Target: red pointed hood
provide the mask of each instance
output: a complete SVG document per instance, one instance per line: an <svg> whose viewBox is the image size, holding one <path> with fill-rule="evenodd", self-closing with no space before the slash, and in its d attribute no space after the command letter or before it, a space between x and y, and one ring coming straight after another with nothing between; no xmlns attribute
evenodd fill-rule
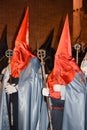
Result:
<svg viewBox="0 0 87 130"><path fill-rule="evenodd" d="M66 19L64 25L64 26L61 37L59 42L59 46L58 47L55 55L54 66L53 70L50 74L48 78L48 85L50 89L51 93L52 96L55 97L60 98L60 93L56 95L56 93L52 93L54 84L66 85L71 82L74 78L76 74L76 72L82 72L75 61L73 57L72 59L71 44L70 36L69 27L68 16L67 14Z"/></svg>
<svg viewBox="0 0 87 130"><path fill-rule="evenodd" d="M67 14L66 19L64 25L64 26L61 37L60 39L58 48L56 52L56 56L58 57L59 56L63 56L67 58L70 58L72 56L71 47L71 43L70 36L69 27L68 16Z"/></svg>
<svg viewBox="0 0 87 130"><path fill-rule="evenodd" d="M29 8L27 6L26 12L24 18L20 27L20 29L16 38L15 44L20 43L22 44L23 43L29 44L29 30L28 32L29 24Z"/></svg>
<svg viewBox="0 0 87 130"><path fill-rule="evenodd" d="M17 36L15 42L15 46L12 59L11 60L11 74L14 78L15 76L15 78L20 76L20 72L28 65L29 61L32 57L34 57L30 50L29 41L29 29L28 31L29 27L29 19L28 21L29 15L29 11L28 7L27 7L24 18L21 25Z"/></svg>

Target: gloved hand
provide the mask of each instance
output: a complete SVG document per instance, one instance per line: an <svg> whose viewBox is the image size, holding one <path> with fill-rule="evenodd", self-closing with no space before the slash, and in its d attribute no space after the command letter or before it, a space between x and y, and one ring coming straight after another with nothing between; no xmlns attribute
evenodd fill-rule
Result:
<svg viewBox="0 0 87 130"><path fill-rule="evenodd" d="M49 88L43 88L42 91L43 96L49 96Z"/></svg>
<svg viewBox="0 0 87 130"><path fill-rule="evenodd" d="M66 87L64 85L56 84L53 86L53 90L56 92L60 92L61 94L61 100L65 100Z"/></svg>
<svg viewBox="0 0 87 130"><path fill-rule="evenodd" d="M8 81L5 88L5 92L8 94L11 94L17 92L18 90L18 85L13 84L9 84Z"/></svg>

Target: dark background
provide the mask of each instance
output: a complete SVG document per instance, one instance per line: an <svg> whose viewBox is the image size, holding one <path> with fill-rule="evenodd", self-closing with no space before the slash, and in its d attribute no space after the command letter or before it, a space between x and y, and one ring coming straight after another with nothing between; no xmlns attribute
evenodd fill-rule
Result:
<svg viewBox="0 0 87 130"><path fill-rule="evenodd" d="M66 14L68 13L69 17L70 30L72 45L73 47L72 32L72 28L73 22L72 24L73 14L73 0L4 0L0 1L0 39L5 26L6 24L7 26L7 39L9 48L12 48L12 44L13 45L19 29L20 25L22 21L23 16L27 6L29 6L29 35L30 35L29 39L32 50L35 50L36 48L36 42L38 47L39 48L41 44L42 45L48 36L51 30L54 28L54 36L52 44L52 46L56 49L58 45L58 41L60 37L61 31L61 29L64 23ZM86 13L85 15L83 11L81 11L81 12L81 30L80 41L85 42L87 46L87 15ZM75 29L77 29L76 27ZM78 28L78 25L77 26Z"/></svg>
<svg viewBox="0 0 87 130"><path fill-rule="evenodd" d="M50 32L54 27L54 38L52 44L53 47L56 48L58 44L58 40L60 36L61 32L60 29L63 25L65 18L65 17L68 12L69 16L69 19L71 35L72 35L72 13L73 15L72 9L73 5L72 0L35 0L3 0L1 1L0 2L0 38L6 24L7 26L7 39L9 48L12 48L12 44L14 44L15 39L21 22L22 22L23 15L25 10L28 5L29 7L29 32L30 38L29 36L30 45L32 49L32 50L36 49L36 41L38 47L42 44L43 44Z"/></svg>

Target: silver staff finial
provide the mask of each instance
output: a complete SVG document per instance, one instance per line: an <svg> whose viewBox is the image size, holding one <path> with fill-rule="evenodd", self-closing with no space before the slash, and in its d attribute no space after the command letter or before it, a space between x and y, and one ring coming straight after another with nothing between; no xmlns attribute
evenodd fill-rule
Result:
<svg viewBox="0 0 87 130"><path fill-rule="evenodd" d="M78 64L78 51L80 50L81 46L79 43L76 43L74 46L74 47L76 51L76 61Z"/></svg>
<svg viewBox="0 0 87 130"><path fill-rule="evenodd" d="M11 58L13 54L13 50L9 49L5 52L5 54L7 58Z"/></svg>

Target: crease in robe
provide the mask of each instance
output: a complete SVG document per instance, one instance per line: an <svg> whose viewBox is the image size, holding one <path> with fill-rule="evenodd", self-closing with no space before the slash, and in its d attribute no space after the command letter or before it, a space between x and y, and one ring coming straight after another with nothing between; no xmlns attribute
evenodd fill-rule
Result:
<svg viewBox="0 0 87 130"><path fill-rule="evenodd" d="M87 130L87 77L86 79L86 83L85 96L85 130Z"/></svg>
<svg viewBox="0 0 87 130"><path fill-rule="evenodd" d="M5 86L9 78L9 72L8 68L6 68L6 72L3 79L2 84L2 88L0 90L0 130L10 130L9 120L8 109L8 101L7 103L8 97L4 90L5 88Z"/></svg>
<svg viewBox="0 0 87 130"><path fill-rule="evenodd" d="M48 126L48 121L49 123L48 116L48 115L46 103L43 96L42 97L42 93L43 81L41 71L41 67L38 59L35 57L36 58L31 58L31 59L27 67L26 66L26 70L25 68L20 75L18 86L19 86L18 89L18 104L19 102L18 110L19 116L18 114L19 119L18 120L19 124L18 126L18 130L47 130Z"/></svg>
<svg viewBox="0 0 87 130"><path fill-rule="evenodd" d="M87 90L86 89L86 79L84 74L76 73L76 76L71 83L69 83L66 87L66 95L64 108L63 123L62 130L85 130L85 115L86 109L84 108L87 108L86 105L87 104L86 97Z"/></svg>

